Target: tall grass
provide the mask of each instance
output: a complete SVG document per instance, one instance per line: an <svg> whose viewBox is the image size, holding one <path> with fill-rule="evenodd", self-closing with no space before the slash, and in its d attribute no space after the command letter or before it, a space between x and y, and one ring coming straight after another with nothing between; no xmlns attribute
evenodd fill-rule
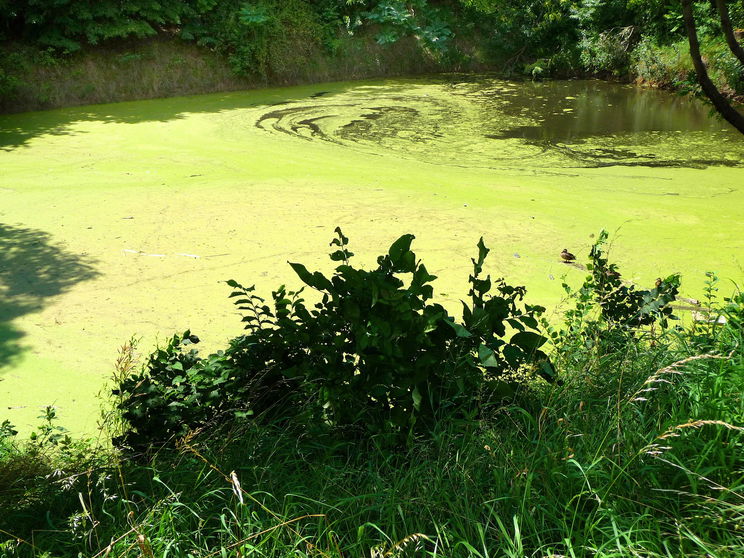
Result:
<svg viewBox="0 0 744 558"><path fill-rule="evenodd" d="M123 456L103 447L82 449L54 430L30 442L19 442L7 432L0 447L0 544L1 556L348 556L510 556L645 556L740 556L744 541L744 342L741 307L731 305L726 324L705 322L649 339L638 336L609 354L591 355L576 347L555 353L565 381L564 385L531 384L513 402L495 401L474 420L442 418L432 435L396 452L372 438L361 442L291 423L263 425L247 422L216 431L194 432L177 445L146 456ZM132 365L125 354L118 360L124 368Z"/></svg>

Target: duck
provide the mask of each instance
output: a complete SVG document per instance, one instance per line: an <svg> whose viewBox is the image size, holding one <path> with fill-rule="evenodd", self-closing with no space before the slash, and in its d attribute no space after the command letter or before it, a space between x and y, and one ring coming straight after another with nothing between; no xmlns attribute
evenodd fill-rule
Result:
<svg viewBox="0 0 744 558"><path fill-rule="evenodd" d="M564 248L561 253L560 256L562 260L566 263L569 263L575 261L576 257L566 249Z"/></svg>

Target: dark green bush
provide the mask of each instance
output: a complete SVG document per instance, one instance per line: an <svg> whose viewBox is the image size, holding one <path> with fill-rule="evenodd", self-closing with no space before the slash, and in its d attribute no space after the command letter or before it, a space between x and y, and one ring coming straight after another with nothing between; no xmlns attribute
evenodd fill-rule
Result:
<svg viewBox="0 0 744 558"><path fill-rule="evenodd" d="M641 289L623 280L616 264L610 263L605 248L608 237L607 231L601 231L597 240L591 248L587 265L588 275L579 289L574 290L564 283L563 287L574 306L565 312L565 322L561 331L555 331L546 323L552 341L562 358L572 359L571 366L578 365L574 358L582 358L587 362L597 359L607 368L618 364L612 359L625 354L627 348L638 345L638 338L643 337L655 344L670 327L670 320L676 320L671 305L676 299L680 283L680 276L676 273L664 279L658 278L652 288Z"/></svg>
<svg viewBox="0 0 744 558"><path fill-rule="evenodd" d="M308 436L280 420L206 428L177 448L163 448L142 463L102 447L73 442L57 424L53 409L47 409L34 436L23 442L10 422L0 422L0 556L76 556L173 555L360 556L403 555L482 556L740 556L744 475L744 296L739 289L719 303L719 279L710 272L700 311L709 318L676 328L663 327L676 276L650 289L630 289L607 258L604 233L590 252L589 274L581 289L571 292L567 329L583 325L586 337L558 334L555 353L565 384L535 386L526 397L484 410L477 423L453 420L439 421L431 437L422 437L405 449L383 447L377 437L339 439L337 429ZM333 392L324 400L317 392L331 381L319 376L362 333L373 350L355 353L356 365L335 374L339 384L366 373L385 371L383 362L414 370L420 353L405 345L409 337L436 349L437 344L426 336L443 324L421 322L431 311L431 277L410 250L410 234L399 239L371 272L351 268L347 239L339 233L332 256L339 266L330 278L293 263L298 275L320 292L317 304L305 304L300 294L278 289L269 304L235 282L229 282L248 329L222 352L202 360L189 346L200 341L188 331L151 356L142 375L130 379L134 395L122 408L152 413L133 442L158 429L171 436L179 422L155 423L180 414L195 425L208 425L263 405L275 411L274 398L288 397L292 405L278 405L301 420L319 416L338 423ZM493 297L484 294L492 285L479 277L487 249L480 243L464 319L457 323L450 318L439 331L466 363L446 362L453 370L475 366L484 384L509 380L508 332L486 335L505 313L534 333L528 313L512 306L522 290L496 283ZM493 355L506 361L501 368L485 366L479 349L496 339L505 343ZM369 394L361 392L351 401L365 418L381 413L381 406L367 403ZM121 376L132 368L133 342L123 347L116 368ZM388 405L411 405L410 390L399 401L387 393ZM462 398L460 413L478 406L475 400ZM290 380L282 371L287 362L298 364ZM409 424L390 427L396 441ZM387 348L385 329L399 334ZM326 342L315 355L309 348L321 338ZM417 428L424 422L423 411L418 411ZM431 382L442 374L434 368Z"/></svg>
<svg viewBox="0 0 744 558"><path fill-rule="evenodd" d="M375 39L381 44L392 43L403 37L410 36L416 37L424 47L436 53L445 53L450 46L450 42L454 35L451 29L452 9L442 9L432 5L426 0L418 0L405 2L400 0L381 0L376 2L371 2L368 10L359 13L359 21L378 26L379 30Z"/></svg>
<svg viewBox="0 0 744 558"><path fill-rule="evenodd" d="M231 0L130 0L126 2L81 0L0 0L0 41L9 40L35 48L50 49L57 56L111 40L138 39L159 34L175 35L221 53L237 75L287 80L308 78L287 72L322 54L331 55L350 44L350 36L374 37L381 44L393 43L403 38L413 38L429 57L451 67L466 59L486 62L503 71L521 70L535 78L556 75L596 74L632 77L636 60L651 62L635 73L644 80L649 73L663 75L662 85L674 84L675 67L669 68L655 51L686 40L679 3L656 0L574 0L530 0L520 3L501 0ZM741 67L722 42L718 15L710 2L695 1L695 14L707 59L712 61L714 80L730 93L742 94ZM7 98L17 87L15 72L0 69L0 98ZM733 26L742 26L744 8L735 3L729 5Z"/></svg>
<svg viewBox="0 0 744 558"><path fill-rule="evenodd" d="M469 302L463 302L463 322L456 321L441 305L431 303L433 277L410 249L413 235L402 235L377 262L377 268L369 271L352 267L347 238L338 229L331 260L341 263L330 278L296 263L290 264L303 282L320 293L320 301L308 307L299 292L286 291L284 285L272 294L273 309L253 291L229 280L238 307L243 313L246 333L232 340L226 350L203 358L182 346L199 341L188 332L172 339L166 347L152 354L143 371L122 381L116 393L122 397L120 408L131 429L122 441L135 445L159 441L185 434L188 430L237 416L299 417L312 425L349 426L366 433L406 437L432 427L441 412L468 414L477 412L482 392L510 395L518 380L514 373L539 374L551 381L554 373L546 354L539 349L548 340L538 332L538 319L544 308L522 304L526 289L480 277L488 250L480 240L470 279Z"/></svg>
<svg viewBox="0 0 744 558"><path fill-rule="evenodd" d="M12 38L24 40L41 47L52 47L65 51L75 51L85 44L94 45L113 38L135 37L140 38L153 35L164 26L180 24L184 20L210 9L216 4L216 0L128 0L124 2L116 0L64 0L50 1L28 0L13 0L6 9L0 9L0 32Z"/></svg>
<svg viewBox="0 0 744 558"><path fill-rule="evenodd" d="M663 279L657 279L654 288L639 291L634 285L623 282L616 265L609 262L603 247L609 235L602 230L597 241L592 247L590 253L590 262L586 267L591 273L582 288L592 290L601 312L601 319L607 323L609 329L620 328L626 330L630 330L658 322L665 328L668 324L668 319L673 318L672 310L668 305L675 300L680 284L680 276L675 274Z"/></svg>
<svg viewBox="0 0 744 558"><path fill-rule="evenodd" d="M0 109L2 109L5 102L10 101L18 97L20 88L24 85L21 77L28 69L29 62L24 53L0 48Z"/></svg>
<svg viewBox="0 0 744 558"><path fill-rule="evenodd" d="M185 22L180 31L181 38L195 41L200 45L215 49L225 55L233 70L237 75L272 76L284 64L303 56L313 49L321 48L338 29L339 22L324 22L321 17L327 12L320 14L304 0L261 0L250 2L239 0L230 0L216 4L213 9L205 10Z"/></svg>
<svg viewBox="0 0 744 558"><path fill-rule="evenodd" d="M7 534L9 530L17 530L20 524L29 529L49 529L48 514L50 509L63 513L73 513L76 504L71 505L69 496L83 489L85 484L85 473L100 465L105 458L104 454L89 441L71 438L66 429L59 425L56 410L47 406L39 417L40 421L36 429L26 436L19 436L14 426L7 420L0 422L0 511L0 534ZM0 556L9 556L3 552L5 548L0 543Z"/></svg>

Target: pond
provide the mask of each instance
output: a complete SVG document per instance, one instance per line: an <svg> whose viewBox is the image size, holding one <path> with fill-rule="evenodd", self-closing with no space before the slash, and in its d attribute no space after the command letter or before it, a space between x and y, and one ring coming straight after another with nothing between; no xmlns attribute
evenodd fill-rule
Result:
<svg viewBox="0 0 744 558"><path fill-rule="evenodd" d="M438 279L434 284L437 299L455 310L466 293L471 258L481 235L492 250L486 268L491 274L528 287L528 301L549 307L551 320L559 320L563 281L579 285L586 272L562 263L558 255L566 247L583 259L600 228L612 232L612 253L627 279L646 286L659 276L681 271L685 296L700 298L707 270L741 283L744 248L744 139L697 102L662 92L597 81L513 82L485 76L449 75L424 78L337 83L82 107L0 117L0 414L28 432L45 405L56 404L62 423L76 432L94 432L98 399L121 345L134 334L144 355L169 335L190 328L212 350L240 332L240 318L230 305L225 280L234 278L266 295L281 284L298 287L287 260L329 272L328 245L336 225L342 226L359 263L368 266L402 233L415 233L414 249ZM722 295L733 287L725 281Z"/></svg>

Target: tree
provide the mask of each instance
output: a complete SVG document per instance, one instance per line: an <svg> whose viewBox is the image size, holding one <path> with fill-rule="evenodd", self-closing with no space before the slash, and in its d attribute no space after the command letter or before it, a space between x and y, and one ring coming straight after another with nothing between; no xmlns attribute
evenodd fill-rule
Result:
<svg viewBox="0 0 744 558"><path fill-rule="evenodd" d="M182 20L202 13L214 7L218 0L9 0L0 0L0 35L31 42L44 47L50 47L63 51L76 51L86 44L94 45L109 39L131 37L142 38L156 34L161 27L180 24Z"/></svg>
<svg viewBox="0 0 744 558"><path fill-rule="evenodd" d="M730 18L728 9L725 0L715 0L715 4L718 11L722 29L723 31L728 45L733 54L737 57L741 64L744 65L744 50L738 42L736 38Z"/></svg>
<svg viewBox="0 0 744 558"><path fill-rule="evenodd" d="M701 55L695 20L693 15L692 0L681 0L683 17L690 47L690 53L698 82L715 109L720 115L740 132L744 135L744 116L731 105L711 81ZM724 33L730 48L736 57L744 63L744 54L734 35L731 23L728 16L728 10L724 0L715 0Z"/></svg>

